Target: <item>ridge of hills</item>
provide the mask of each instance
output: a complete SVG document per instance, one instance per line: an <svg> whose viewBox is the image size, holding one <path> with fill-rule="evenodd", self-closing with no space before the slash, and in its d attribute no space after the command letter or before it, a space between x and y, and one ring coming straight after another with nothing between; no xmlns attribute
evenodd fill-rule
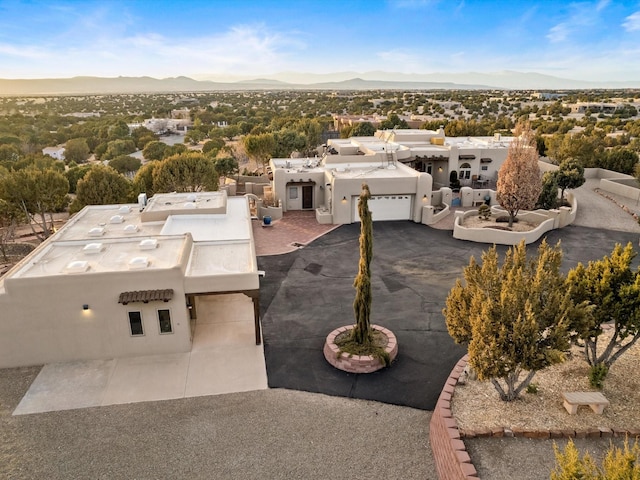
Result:
<svg viewBox="0 0 640 480"><path fill-rule="evenodd" d="M0 95L8 96L25 95L115 94L120 93L157 93L256 90L437 90L546 89L550 90L616 88L640 88L640 81L596 82L568 79L535 73L504 71L491 73L480 73L476 72L462 73L407 74L388 72L368 72L361 74L354 72L341 72L333 74L309 74L289 72L258 78L246 78L234 81L197 80L186 76L181 76L158 79L149 76L133 77L122 76L111 77L78 76L70 78L30 79L0 79Z"/></svg>

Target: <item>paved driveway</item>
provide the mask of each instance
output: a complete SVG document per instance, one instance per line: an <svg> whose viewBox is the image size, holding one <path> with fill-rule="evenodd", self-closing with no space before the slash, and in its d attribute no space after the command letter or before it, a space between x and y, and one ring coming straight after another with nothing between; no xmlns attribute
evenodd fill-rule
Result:
<svg viewBox="0 0 640 480"><path fill-rule="evenodd" d="M433 229L410 222L375 222L374 227L373 294L372 321L394 330L399 342L399 355L392 367L373 374L364 375L350 374L334 369L323 359L322 348L326 335L335 328L353 322L352 304L354 295L352 283L357 272L359 224L341 226L301 250L283 255L258 258L260 268L268 274L262 280L261 298L265 354L269 386L366 399L430 410L434 408L438 396L451 369L466 350L454 344L447 332L442 312L446 296L472 255L479 258L486 245L453 239L451 231ZM611 251L615 243L638 242L638 233L570 226L560 230L549 232L548 241L554 245L561 238L565 257L562 269L567 270L580 262L600 258ZM503 254L507 247L500 247Z"/></svg>

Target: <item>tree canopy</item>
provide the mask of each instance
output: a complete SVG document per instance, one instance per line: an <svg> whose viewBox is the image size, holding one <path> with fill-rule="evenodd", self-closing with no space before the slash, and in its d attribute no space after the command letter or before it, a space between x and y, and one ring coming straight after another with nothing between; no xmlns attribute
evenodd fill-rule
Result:
<svg viewBox="0 0 640 480"><path fill-rule="evenodd" d="M536 257L528 260L525 244L523 240L519 245L508 249L501 267L495 245L483 254L480 266L472 256L468 266L464 270L464 285L459 279L449 293L443 313L449 333L456 343L468 344L469 363L477 373L480 380L490 380L504 401L513 401L531 381L537 371L562 361L570 345L568 327L580 311L573 303L564 285L565 279L560 271L562 252L559 244L552 248L544 241L540 244Z"/></svg>
<svg viewBox="0 0 640 480"><path fill-rule="evenodd" d="M584 357L591 367L601 363L607 369L640 338L640 273L631 269L631 263L636 255L630 243L623 247L617 244L611 254L596 261L590 261L586 266L580 263L568 273L567 279L571 297L575 303L584 302L591 305L587 315L578 319L572 326L578 338L584 342ZM613 326L610 339L603 349L598 343L605 324Z"/></svg>
<svg viewBox="0 0 640 480"><path fill-rule="evenodd" d="M562 161L558 169L554 173L556 183L560 190L560 197L561 201L564 201L564 196L565 190L578 188L585 183L584 169L580 163L573 159L569 159Z"/></svg>
<svg viewBox="0 0 640 480"><path fill-rule="evenodd" d="M153 181L153 187L155 192L187 192L214 191L218 189L218 174L213 160L204 155L200 152L186 152L184 153L175 155L160 162L154 166L152 175Z"/></svg>
<svg viewBox="0 0 640 480"><path fill-rule="evenodd" d="M76 200L72 204L71 211L76 212L86 205L92 205L115 204L127 203L131 201L131 186L129 181L125 177L109 166L99 165L95 165L78 181L76 190L77 192Z"/></svg>
<svg viewBox="0 0 640 480"><path fill-rule="evenodd" d="M497 189L497 199L499 203L509 214L509 227L511 227L515 218L520 210L526 210L534 208L542 190L542 184L538 162L535 138L529 126L525 125L520 127L519 134L511 142L506 159L498 172Z"/></svg>

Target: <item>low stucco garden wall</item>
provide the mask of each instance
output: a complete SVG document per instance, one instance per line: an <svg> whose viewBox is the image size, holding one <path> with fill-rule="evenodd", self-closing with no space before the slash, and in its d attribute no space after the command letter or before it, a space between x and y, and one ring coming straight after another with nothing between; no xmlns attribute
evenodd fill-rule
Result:
<svg viewBox="0 0 640 480"><path fill-rule="evenodd" d="M463 226L465 218L478 215L478 210L461 211L455 212L453 238L481 243L508 245L516 245L524 240L526 244L534 243L550 230L562 228L574 222L577 214L577 199L569 191L567 199L571 206L552 210L540 210L518 213L517 219L539 225L530 231L521 232L509 231L492 228L469 228ZM507 212L495 204L492 208L492 216L505 216Z"/></svg>

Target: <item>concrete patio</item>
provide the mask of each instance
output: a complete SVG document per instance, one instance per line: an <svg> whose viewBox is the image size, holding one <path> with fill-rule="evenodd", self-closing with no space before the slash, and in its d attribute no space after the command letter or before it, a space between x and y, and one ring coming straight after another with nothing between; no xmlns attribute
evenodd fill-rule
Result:
<svg viewBox="0 0 640 480"><path fill-rule="evenodd" d="M186 353L50 364L44 366L15 410L14 415L148 401L155 401L267 389L266 370L262 345L255 346L253 311L253 302L242 294L221 296L200 297L192 350Z"/></svg>

